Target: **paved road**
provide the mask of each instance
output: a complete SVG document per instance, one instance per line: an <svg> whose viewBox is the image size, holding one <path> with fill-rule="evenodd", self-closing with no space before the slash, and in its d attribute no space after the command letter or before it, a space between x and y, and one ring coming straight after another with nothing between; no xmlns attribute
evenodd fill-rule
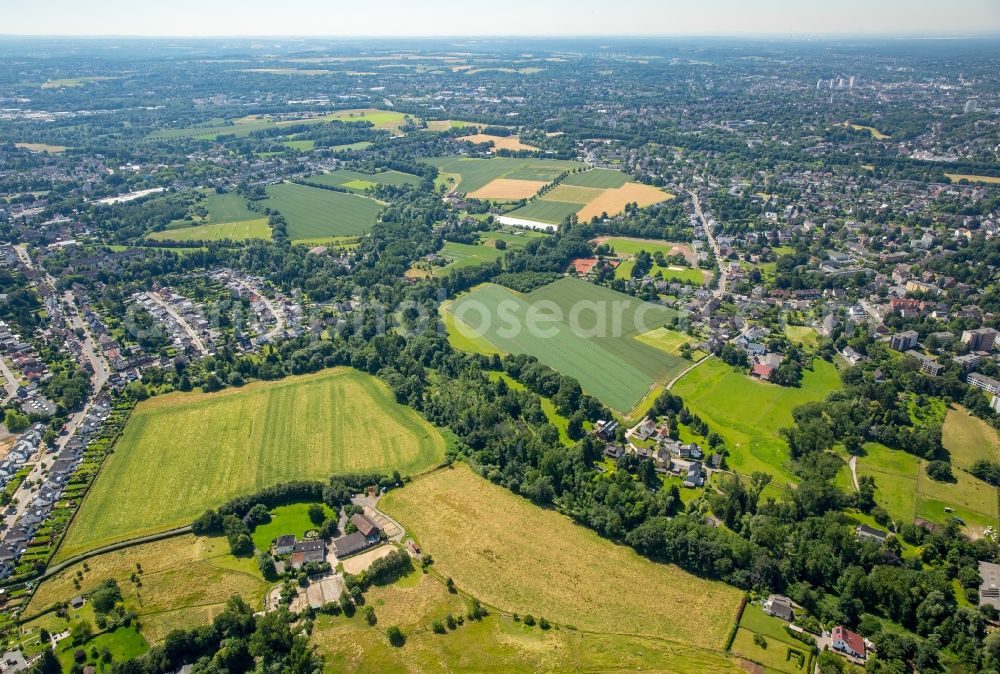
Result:
<svg viewBox="0 0 1000 674"><path fill-rule="evenodd" d="M234 278L235 281L244 288L258 296L275 318L276 324L266 335L268 339L273 341L276 337L284 332L286 322L283 308L279 310L279 307L259 289L239 278Z"/></svg>
<svg viewBox="0 0 1000 674"><path fill-rule="evenodd" d="M206 346L201 338L188 322L168 303L163 300L157 293L147 291L146 296L159 305L169 314L188 335L191 339L193 344L198 351L204 355L208 353Z"/></svg>
<svg viewBox="0 0 1000 674"><path fill-rule="evenodd" d="M67 290L64 294L64 301L72 310L69 314L70 324L75 329L81 329L84 333L84 339L82 343L84 354L90 363L94 371L91 379L95 395L109 379L111 371L110 366L97 346L89 329L81 314L74 294Z"/></svg>
<svg viewBox="0 0 1000 674"><path fill-rule="evenodd" d="M8 365L5 359L0 356L0 373L2 373L4 380L4 389L6 392L3 402L3 404L15 396L19 385L17 378Z"/></svg>
<svg viewBox="0 0 1000 674"><path fill-rule="evenodd" d="M726 292L728 280L728 272L723 258L720 253L720 249L718 245L708 221L704 215L701 206L698 196L694 191L688 191L692 199L696 214L701 221L707 237L712 248L720 271L720 276L718 286L712 293L717 297L722 297Z"/></svg>

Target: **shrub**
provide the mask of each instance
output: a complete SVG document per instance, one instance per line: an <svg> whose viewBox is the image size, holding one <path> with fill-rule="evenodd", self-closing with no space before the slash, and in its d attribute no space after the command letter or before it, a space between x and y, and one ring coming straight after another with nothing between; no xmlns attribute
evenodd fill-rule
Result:
<svg viewBox="0 0 1000 674"><path fill-rule="evenodd" d="M551 626L549 622L546 618L542 617L539 620L539 625L541 629L546 630L550 629Z"/></svg>
<svg viewBox="0 0 1000 674"><path fill-rule="evenodd" d="M436 634L442 634L446 633L445 625L436 620L432 622L432 631Z"/></svg>
<svg viewBox="0 0 1000 674"><path fill-rule="evenodd" d="M535 618L530 614L526 614L523 619L524 624L530 627L536 624Z"/></svg>
<svg viewBox="0 0 1000 674"><path fill-rule="evenodd" d="M370 606L366 606L364 610L364 616L366 621L370 626L374 626L376 624L377 620L374 609Z"/></svg>
<svg viewBox="0 0 1000 674"><path fill-rule="evenodd" d="M763 649L767 649L768 645L767 641L762 635L755 633L753 638L754 644Z"/></svg>
<svg viewBox="0 0 1000 674"><path fill-rule="evenodd" d="M395 626L390 626L386 631L387 636L391 645L395 647L401 647L405 642L405 636L399 628Z"/></svg>

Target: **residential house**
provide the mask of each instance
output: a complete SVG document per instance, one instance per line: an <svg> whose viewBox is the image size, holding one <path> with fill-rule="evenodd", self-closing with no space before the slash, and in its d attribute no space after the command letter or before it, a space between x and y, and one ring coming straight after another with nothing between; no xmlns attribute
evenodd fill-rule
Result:
<svg viewBox="0 0 1000 674"><path fill-rule="evenodd" d="M996 564L988 562L979 561L979 574L982 580L979 589L979 606L989 605L1000 610L1000 564Z"/></svg>
<svg viewBox="0 0 1000 674"><path fill-rule="evenodd" d="M762 606L764 612L769 615L790 622L794 619L794 614L792 606L792 602L788 597L775 594L771 594Z"/></svg>
<svg viewBox="0 0 1000 674"><path fill-rule="evenodd" d="M325 543L322 539L297 541L293 547L291 562L292 568L298 569L304 564L321 562L325 561Z"/></svg>
<svg viewBox="0 0 1000 674"><path fill-rule="evenodd" d="M295 535L287 534L279 536L275 539L274 548L276 554L281 555L291 554L293 552L296 541Z"/></svg>
<svg viewBox="0 0 1000 674"><path fill-rule="evenodd" d="M859 524L856 528L856 534L859 539L863 541L871 541L879 544L880 545L884 543L888 536L887 532L876 529L865 524Z"/></svg>
<svg viewBox="0 0 1000 674"><path fill-rule="evenodd" d="M858 634L849 630L842 626L835 626L831 633L831 643L833 649L849 655L860 660L865 660L867 653L867 649L864 639Z"/></svg>
<svg viewBox="0 0 1000 674"><path fill-rule="evenodd" d="M863 361L867 360L866 356L858 352L850 346L846 346L842 351L841 354L850 365L854 366Z"/></svg>

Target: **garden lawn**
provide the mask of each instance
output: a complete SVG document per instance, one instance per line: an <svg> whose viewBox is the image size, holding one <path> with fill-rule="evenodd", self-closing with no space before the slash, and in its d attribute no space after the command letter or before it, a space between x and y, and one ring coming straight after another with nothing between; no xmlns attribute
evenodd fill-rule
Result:
<svg viewBox="0 0 1000 674"><path fill-rule="evenodd" d="M267 186L268 197L261 205L278 211L286 218L288 237L294 241L327 237L355 235L364 233L371 229L384 206L381 202L361 196L289 183Z"/></svg>
<svg viewBox="0 0 1000 674"><path fill-rule="evenodd" d="M309 516L308 511L311 504L305 503L298 503L274 508L271 512L271 522L256 525L252 533L252 538L256 549L265 552L269 549L274 539L281 535L290 534L295 536L297 540L301 540L307 532L318 529L320 525L313 523ZM321 504L327 519L335 514L326 504Z"/></svg>
<svg viewBox="0 0 1000 674"><path fill-rule="evenodd" d="M714 358L693 369L677 382L672 391L682 397L688 407L724 438L729 454L726 462L736 471L746 475L759 470L784 481L796 481L789 468L790 456L787 444L779 435L779 430L792 424L792 409L805 403L824 399L828 393L839 388L841 384L836 368L831 364L818 359L813 361L813 371L805 370L800 388L783 387L757 380Z"/></svg>
<svg viewBox="0 0 1000 674"><path fill-rule="evenodd" d="M336 368L318 373L209 393L174 393L151 399L137 407L75 517L56 558L62 559L107 544L188 524L206 509L219 506L233 497L289 480L325 480L330 474L340 472L374 472L416 474L436 465L443 458L445 441L437 431L411 409L395 402L390 390L376 378L348 368Z"/></svg>
<svg viewBox="0 0 1000 674"><path fill-rule="evenodd" d="M435 561L434 570L453 579L458 588L503 611L542 616L560 625L574 625L583 630L653 636L707 649L720 649L733 622L741 594L736 588L696 577L675 566L650 562L629 548L612 543L557 512L544 509L476 475L463 463L415 479L405 487L388 493L380 502L381 509L401 522Z"/></svg>

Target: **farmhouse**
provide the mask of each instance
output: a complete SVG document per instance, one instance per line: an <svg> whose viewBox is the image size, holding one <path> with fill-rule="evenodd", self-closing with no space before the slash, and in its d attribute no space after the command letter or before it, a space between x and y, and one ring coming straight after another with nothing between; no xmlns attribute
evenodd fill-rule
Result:
<svg viewBox="0 0 1000 674"><path fill-rule="evenodd" d="M867 651L864 639L860 635L849 630L842 626L837 626L832 629L831 636L832 648L836 650L862 660L866 658Z"/></svg>
<svg viewBox="0 0 1000 674"><path fill-rule="evenodd" d="M321 540L308 540L295 543L291 555L290 563L293 569L299 569L302 565L310 563L317 563L325 561L325 543Z"/></svg>
<svg viewBox="0 0 1000 674"><path fill-rule="evenodd" d="M362 534L370 544L377 543L380 539L381 531L377 524L364 514L356 514L351 517L351 521L357 528L358 532Z"/></svg>
<svg viewBox="0 0 1000 674"><path fill-rule="evenodd" d="M287 534L289 535L281 535L275 539L274 548L276 554L281 555L291 554L293 552L296 540L294 535Z"/></svg>
<svg viewBox="0 0 1000 674"><path fill-rule="evenodd" d="M751 369L751 376L758 378L764 381L769 381L775 370L774 366L764 363L755 363Z"/></svg>

